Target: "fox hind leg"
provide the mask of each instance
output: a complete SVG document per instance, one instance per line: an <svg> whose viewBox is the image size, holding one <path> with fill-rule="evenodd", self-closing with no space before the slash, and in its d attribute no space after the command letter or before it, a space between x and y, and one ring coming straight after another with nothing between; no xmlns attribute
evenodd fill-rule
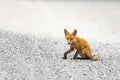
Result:
<svg viewBox="0 0 120 80"><path fill-rule="evenodd" d="M83 56L81 56L87 59L91 59L92 57L92 56L91 52L86 49L85 48L82 52Z"/></svg>
<svg viewBox="0 0 120 80"><path fill-rule="evenodd" d="M91 59L92 57L91 53L89 52L88 52L85 54L86 58Z"/></svg>

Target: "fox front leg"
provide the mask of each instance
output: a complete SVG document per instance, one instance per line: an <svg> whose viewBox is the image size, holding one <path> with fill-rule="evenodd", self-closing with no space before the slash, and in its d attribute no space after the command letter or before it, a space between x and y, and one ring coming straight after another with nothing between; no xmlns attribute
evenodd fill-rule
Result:
<svg viewBox="0 0 120 80"><path fill-rule="evenodd" d="M64 55L63 59L67 59L67 54L68 54L74 50L73 46L72 48L71 46L70 49L65 52Z"/></svg>
<svg viewBox="0 0 120 80"><path fill-rule="evenodd" d="M79 56L79 51L76 51L75 55L74 55L73 59L77 59L78 54Z"/></svg>

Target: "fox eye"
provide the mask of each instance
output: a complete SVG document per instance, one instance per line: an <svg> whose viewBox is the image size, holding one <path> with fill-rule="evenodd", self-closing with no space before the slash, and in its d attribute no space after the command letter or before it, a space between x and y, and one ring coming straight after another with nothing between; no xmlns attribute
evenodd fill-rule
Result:
<svg viewBox="0 0 120 80"><path fill-rule="evenodd" d="M66 39L69 39L67 36Z"/></svg>

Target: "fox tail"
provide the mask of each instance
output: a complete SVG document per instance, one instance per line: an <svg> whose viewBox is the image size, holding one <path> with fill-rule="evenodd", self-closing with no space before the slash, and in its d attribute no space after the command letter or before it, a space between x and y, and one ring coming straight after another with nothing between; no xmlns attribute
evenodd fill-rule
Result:
<svg viewBox="0 0 120 80"><path fill-rule="evenodd" d="M96 61L97 61L101 58L99 56L95 55L93 55L91 59L91 60Z"/></svg>

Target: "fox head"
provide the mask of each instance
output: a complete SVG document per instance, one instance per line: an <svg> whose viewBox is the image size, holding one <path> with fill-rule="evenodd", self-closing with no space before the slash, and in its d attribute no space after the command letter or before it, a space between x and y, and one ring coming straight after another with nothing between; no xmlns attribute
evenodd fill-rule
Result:
<svg viewBox="0 0 120 80"><path fill-rule="evenodd" d="M67 31L69 30L64 29L65 37L68 43L68 44L72 44L75 40L77 32L77 30L76 29L72 31L74 32L71 33Z"/></svg>

